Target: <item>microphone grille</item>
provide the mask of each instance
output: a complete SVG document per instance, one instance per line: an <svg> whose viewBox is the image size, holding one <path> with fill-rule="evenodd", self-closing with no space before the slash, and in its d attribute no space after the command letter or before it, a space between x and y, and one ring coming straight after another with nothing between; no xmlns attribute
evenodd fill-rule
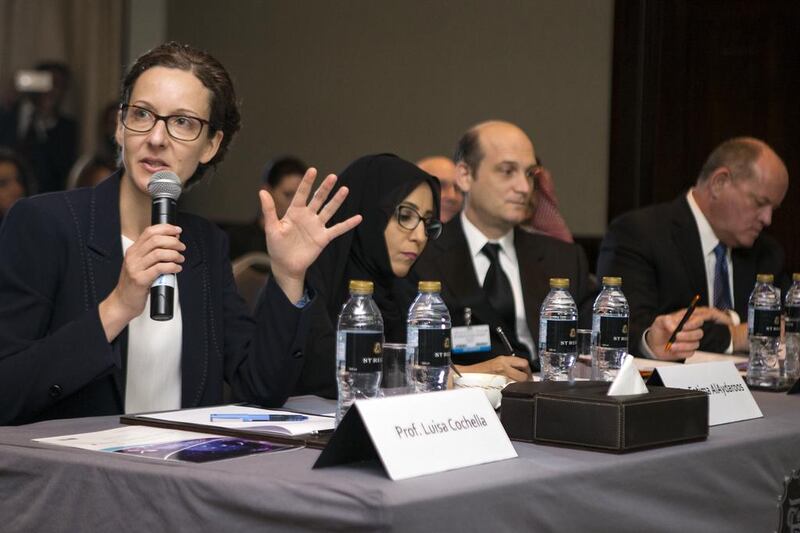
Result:
<svg viewBox="0 0 800 533"><path fill-rule="evenodd" d="M182 186L179 178L174 172L166 170L161 170L152 175L148 184L148 190L152 198L161 198L165 197L170 199L177 200L181 194L182 190Z"/></svg>

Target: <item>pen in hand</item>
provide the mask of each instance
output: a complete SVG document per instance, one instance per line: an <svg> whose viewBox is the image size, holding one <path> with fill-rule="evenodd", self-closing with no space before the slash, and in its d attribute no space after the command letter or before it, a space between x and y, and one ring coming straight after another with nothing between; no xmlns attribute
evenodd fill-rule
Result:
<svg viewBox="0 0 800 533"><path fill-rule="evenodd" d="M693 313L700 298L700 294L696 294L693 298L678 325L669 338L665 346L665 351L669 352L672 346L676 339L677 334L681 331Z"/></svg>
<svg viewBox="0 0 800 533"><path fill-rule="evenodd" d="M495 330L500 337L506 349L511 356L517 356L511 345L508 339L501 326L496 326Z"/></svg>

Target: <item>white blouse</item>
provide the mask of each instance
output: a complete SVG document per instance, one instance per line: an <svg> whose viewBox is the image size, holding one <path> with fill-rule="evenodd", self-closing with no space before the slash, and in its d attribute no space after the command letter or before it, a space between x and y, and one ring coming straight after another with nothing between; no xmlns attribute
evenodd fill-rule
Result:
<svg viewBox="0 0 800 533"><path fill-rule="evenodd" d="M125 400L125 413L134 413L151 411L179 409L181 405L181 362L182 340L182 318L176 283L173 319L166 321L155 321L150 318L150 300L148 296L144 311L128 324L128 337ZM122 235L123 256L134 242Z"/></svg>

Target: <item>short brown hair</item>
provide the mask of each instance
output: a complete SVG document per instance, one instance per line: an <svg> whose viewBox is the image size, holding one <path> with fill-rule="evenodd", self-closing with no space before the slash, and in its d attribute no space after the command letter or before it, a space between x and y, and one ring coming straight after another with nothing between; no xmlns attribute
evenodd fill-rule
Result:
<svg viewBox="0 0 800 533"><path fill-rule="evenodd" d="M454 156L454 163L464 162L469 168L472 173L473 177L477 178L477 170L485 154L482 149L479 132L477 127L472 127L464 133L458 142Z"/></svg>
<svg viewBox="0 0 800 533"><path fill-rule="evenodd" d="M121 104L128 103L134 86L140 75L151 68L158 67L173 68L192 72L211 93L210 113L208 137L212 137L215 132L222 131L223 137L218 150L214 157L206 164L201 163L195 173L186 184L188 186L200 180L209 167L215 166L222 161L234 136L241 126L241 118L232 81L228 73L219 61L206 52L185 44L170 41L156 47L139 57L128 72L123 81L121 93Z"/></svg>

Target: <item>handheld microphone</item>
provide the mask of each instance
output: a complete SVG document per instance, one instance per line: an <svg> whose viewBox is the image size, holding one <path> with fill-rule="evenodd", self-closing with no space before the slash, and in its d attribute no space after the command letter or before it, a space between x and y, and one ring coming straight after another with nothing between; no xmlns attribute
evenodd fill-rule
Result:
<svg viewBox="0 0 800 533"><path fill-rule="evenodd" d="M148 190L152 198L151 222L153 225L162 223L175 224L177 207L177 201L182 191L182 183L176 174L170 171L162 170L153 174L148 184ZM150 291L150 319L161 321L171 320L173 316L174 300L174 292L176 284L176 274L162 274L152 283Z"/></svg>

